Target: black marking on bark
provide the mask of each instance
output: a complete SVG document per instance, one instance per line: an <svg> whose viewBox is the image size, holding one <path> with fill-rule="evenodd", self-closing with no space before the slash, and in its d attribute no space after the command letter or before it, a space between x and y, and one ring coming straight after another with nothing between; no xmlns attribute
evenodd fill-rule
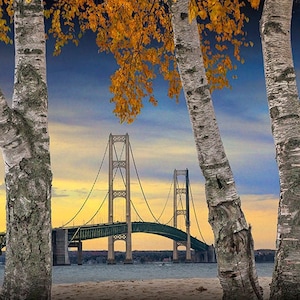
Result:
<svg viewBox="0 0 300 300"><path fill-rule="evenodd" d="M16 110L15 109L14 114L15 116L18 121L16 124L16 134L26 141L28 143L31 152L33 151L35 143L37 140L35 135L34 137L34 134L32 130L32 126L31 121L28 120L23 116L24 115Z"/></svg>
<svg viewBox="0 0 300 300"><path fill-rule="evenodd" d="M217 175L216 174L216 178L219 190L220 189L224 189L224 187L221 179L217 177L219 176Z"/></svg>
<svg viewBox="0 0 300 300"><path fill-rule="evenodd" d="M285 120L294 118L299 119L299 115L297 114L288 114L290 115L285 115L277 119L284 120Z"/></svg>
<svg viewBox="0 0 300 300"><path fill-rule="evenodd" d="M221 276L224 277L229 278L233 278L237 277L236 273L233 271L220 271Z"/></svg>
<svg viewBox="0 0 300 300"><path fill-rule="evenodd" d="M272 94L268 96L268 100L271 101L275 99L277 97L273 94Z"/></svg>
<svg viewBox="0 0 300 300"><path fill-rule="evenodd" d="M186 74L192 74L196 72L196 67L194 66L195 67L186 70Z"/></svg>
<svg viewBox="0 0 300 300"><path fill-rule="evenodd" d="M16 1L15 8L16 13L18 10L20 14L23 18L25 15L27 10L28 12L29 10L30 16L35 16L34 12L35 13L40 13L43 9L44 8L40 5L40 1L34 1L34 0L29 4L24 4L24 1Z"/></svg>
<svg viewBox="0 0 300 300"><path fill-rule="evenodd" d="M228 161L226 160L225 162L216 164L209 165L205 165L204 168L205 169L210 169L210 170L214 169L218 170L216 169L227 167L228 165Z"/></svg>
<svg viewBox="0 0 300 300"><path fill-rule="evenodd" d="M287 81L287 82L295 80L295 71L293 67L289 67L282 71L282 72L276 79L275 77L275 82Z"/></svg>
<svg viewBox="0 0 300 300"><path fill-rule="evenodd" d="M185 46L183 44L179 43L177 43L175 47L177 51L180 51L185 49Z"/></svg>
<svg viewBox="0 0 300 300"><path fill-rule="evenodd" d="M47 87L38 71L31 65L20 65L20 66L17 72L17 81L16 86L20 85L21 87L26 86L27 88L25 92L22 90L21 98L24 106L28 109L36 111L43 107L46 103L47 95Z"/></svg>
<svg viewBox="0 0 300 300"><path fill-rule="evenodd" d="M197 87L195 90L196 93L200 95L201 95L201 96L202 101L206 100L204 101L208 102L210 101L210 99L211 98L207 97L207 93L205 93L209 90L209 86L207 85L204 85Z"/></svg>
<svg viewBox="0 0 300 300"><path fill-rule="evenodd" d="M270 110L270 116L272 119L276 119L278 117L279 113L279 111L277 107L275 106L276 107L272 107Z"/></svg>
<svg viewBox="0 0 300 300"><path fill-rule="evenodd" d="M24 54L28 54L39 55L43 53L44 52L40 49L30 49L26 48L24 51Z"/></svg>
<svg viewBox="0 0 300 300"><path fill-rule="evenodd" d="M203 94L203 87L199 87L195 89L195 92L199 94Z"/></svg>
<svg viewBox="0 0 300 300"><path fill-rule="evenodd" d="M266 22L264 28L263 34L268 35L273 32L278 34L279 33L286 34L282 29L281 24L277 22L269 21L271 22Z"/></svg>
<svg viewBox="0 0 300 300"><path fill-rule="evenodd" d="M294 150L292 149L299 148L300 146L300 142L299 138L290 138L286 144L286 147L290 150ZM300 193L299 191L299 195L300 197Z"/></svg>
<svg viewBox="0 0 300 300"><path fill-rule="evenodd" d="M180 14L181 20L185 20L188 16L188 14L186 13L182 13Z"/></svg>
<svg viewBox="0 0 300 300"><path fill-rule="evenodd" d="M190 96L194 93L191 91L187 91L187 95Z"/></svg>

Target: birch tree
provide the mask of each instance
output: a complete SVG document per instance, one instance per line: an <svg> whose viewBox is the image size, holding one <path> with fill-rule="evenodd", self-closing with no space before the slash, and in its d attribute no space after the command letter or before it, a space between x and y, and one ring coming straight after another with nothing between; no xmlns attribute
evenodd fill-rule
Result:
<svg viewBox="0 0 300 300"><path fill-rule="evenodd" d="M276 152L276 159L279 171L280 187L280 194L278 214L277 235L275 265L271 287L271 299L286 299L291 300L300 298L300 204L300 117L299 94L297 88L295 71L293 61L291 46L291 27L293 0L266 0L264 4L263 12L261 20L261 38L263 51L265 76L268 102L271 120L272 130Z"/></svg>
<svg viewBox="0 0 300 300"><path fill-rule="evenodd" d="M199 164L206 181L206 197L209 210L209 221L214 232L218 266L218 273L224 293L223 299L262 299L262 292L259 286L254 260L253 241L250 227L247 223L241 208L241 202L237 192L233 175L221 139L212 103L211 92L213 88L221 88L229 84L225 74L233 67L230 57L219 53L214 54L207 39L201 48L199 33L207 29L216 33L217 44L216 49L220 51L227 49L225 43L230 40L234 46L234 55L239 59L239 48L243 43L243 36L240 41L234 35L242 34L242 25L245 17L240 11L241 5L239 1L204 1L200 2L185 0L168 1L128 1L108 0L101 4L82 0L75 3L61 1L52 9L53 21L52 32L57 41L55 51L59 54L63 45L69 41L78 42L74 29L73 18L78 17L81 31L91 29L97 33L97 40L100 50L113 53L120 67L112 77L111 90L114 94L112 100L116 105L114 112L123 121L132 122L141 111L143 98L148 97L153 104L157 103L153 93L152 81L155 76L155 70L152 66L159 65L161 73L170 83L169 95L178 96L182 84L194 134ZM65 33L59 23L69 24L69 30ZM203 23L198 27L195 19L196 15L203 19ZM58 10L63 12L63 16L56 14ZM181 71L177 74L177 65ZM254 6L259 1L253 1ZM234 15L232 20L228 15Z"/></svg>
<svg viewBox="0 0 300 300"><path fill-rule="evenodd" d="M197 14L202 19L208 18L208 23L203 22L202 27L217 32L215 48L221 52L227 49L226 45L229 29L229 37L234 45L234 55L240 61L238 49L244 42L232 37L232 32L237 35L242 33L241 28L245 17L240 11L241 6L238 0L192 2L189 9L187 0L169 1L131 1L109 0L105 1L79 0L59 0L45 15L52 15L52 27L50 31L56 39L55 53L59 53L63 45L70 41L78 44L81 35L88 29L97 33L96 41L101 51L108 51L113 53L120 67L112 77L111 91L115 94L112 100L116 105L114 112L123 121L132 122L143 106L142 101L146 96L152 104L157 104L153 91L152 81L156 72L155 66L159 66L159 71L169 83L169 96L178 98L182 83L184 87L196 142L200 167L206 180L206 192L210 214L209 219L214 231L221 284L224 290L224 299L262 299L254 264L253 243L250 229L241 210L239 197L236 190L232 173L221 142L210 96L210 89L227 86L226 72L233 68L230 57L222 54L214 54L207 39L200 47L198 29L195 21L188 23L188 14L191 21ZM26 124L32 125L36 120L30 108L25 105L32 94L20 93L15 89L12 111L23 112L23 107L27 107L29 121L25 113ZM16 21L25 15L31 10L30 0L18 0L15 7ZM23 47L23 56L33 57L36 52L40 54L44 53L23 44L27 36L23 31L19 42ZM4 293L9 298L9 291L13 290L11 283L15 282L8 270L17 270L8 264L4 286ZM51 182L50 162L42 160L38 165L48 167L48 173L40 182L35 178L34 184L41 183L50 188ZM44 135L38 150L47 148L43 142L48 141L47 128L41 127ZM50 197L50 192L48 188L45 193L43 213L49 212L47 205ZM47 249L46 230L39 236L41 244ZM32 149L28 146L24 151L25 159L31 158ZM13 232L8 234L8 244L13 245L12 239L19 236ZM47 260L45 265L49 266L46 253L38 253L36 257ZM21 204L32 203L23 194L20 200ZM42 75L34 86L41 87L40 83L46 84ZM38 279L49 278L50 271L43 269L45 273ZM77 36L74 22L77 17L80 30ZM44 294L38 295L41 299L49 296L49 289L45 289ZM33 233L28 231L26 249L32 246L28 241ZM0 28L0 37L7 28L3 22ZM41 16L42 8L34 12L32 17ZM39 116L47 117L45 96L44 111ZM189 53L192 60L197 56L194 66L190 66ZM26 27L33 23L30 19L22 24ZM33 176L28 166L25 174ZM19 186L14 184L15 189L21 190L23 182ZM16 75L16 88L21 79ZM199 116L203 111L207 112L207 117ZM191 43L191 38L196 38L197 44ZM13 252L10 260L16 262L15 257ZM30 145L32 138L24 139ZM9 220L7 226L11 226L13 219ZM29 277L27 283L36 281ZM206 4L198 9L198 3ZM180 68L180 75L177 71L177 62ZM21 173L24 164L19 163ZM177 28L184 24L182 31ZM171 23L171 16L173 16L173 29ZM198 73L200 81L194 77ZM45 279L45 286L50 284ZM31 1L37 5L38 0ZM36 160L45 156L39 155ZM46 176L49 181L43 182ZM170 11L169 3L174 11ZM234 19L227 18L230 14ZM37 274L35 269L31 274ZM178 9L178 2L182 7ZM30 85L30 92L34 91ZM31 163L36 167L38 163ZM35 170L34 174L41 174ZM31 223L25 228L30 228ZM156 44L153 48L153 40Z"/></svg>
<svg viewBox="0 0 300 300"><path fill-rule="evenodd" d="M223 291L223 299L262 299L262 293L259 285L255 266L253 241L250 227L247 223L241 208L241 202L237 192L233 175L223 145L217 123L212 102L210 90L206 77L196 20L189 22L189 0L175 0L171 8L175 45L175 53L194 135L199 165L205 178L206 198L209 210L209 221L214 233L218 267L218 274Z"/></svg>
<svg viewBox="0 0 300 300"><path fill-rule="evenodd" d="M51 299L51 272L52 268L51 249L51 209L50 205L52 173L50 167L49 142L47 113L48 109L47 98L46 68L45 55L45 37L43 7L43 0L15 0L8 3L7 11L14 19L15 69L14 90L11 108L9 106L2 92L0 90L0 144L5 165L6 203L6 259L4 281L0 297L2 299ZM7 35L9 27L2 19L0 29L0 38L6 42L10 41ZM3 2L0 0L0 19L3 14Z"/></svg>

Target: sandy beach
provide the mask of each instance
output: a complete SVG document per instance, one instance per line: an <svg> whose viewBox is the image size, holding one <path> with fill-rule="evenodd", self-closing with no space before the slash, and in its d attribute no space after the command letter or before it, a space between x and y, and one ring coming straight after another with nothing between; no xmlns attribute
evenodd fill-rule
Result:
<svg viewBox="0 0 300 300"><path fill-rule="evenodd" d="M52 294L52 300L65 300L69 299L76 300L92 300L96 299L100 300L123 300L127 299L146 300L150 299L161 300L173 300L177 299L184 300L200 299L207 300L222 300L222 291L218 278L194 278L192 279L166 279L144 280L120 281L87 282L72 284L57 284L53 285ZM269 285L271 282L271 277L260 277L259 280L260 284L264 291L264 299L269 299Z"/></svg>

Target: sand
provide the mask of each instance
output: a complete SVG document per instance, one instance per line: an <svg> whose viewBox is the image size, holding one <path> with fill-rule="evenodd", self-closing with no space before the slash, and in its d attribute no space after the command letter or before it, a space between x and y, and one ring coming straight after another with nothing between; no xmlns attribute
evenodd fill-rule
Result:
<svg viewBox="0 0 300 300"><path fill-rule="evenodd" d="M86 282L71 284L54 284L52 291L52 300L95 300L93 299L102 300L123 300L127 299L134 300L147 300L151 299L160 300L173 300L177 299L184 300L200 299L207 300L217 300L222 299L222 291L218 278L196 278L192 279L166 279L144 280L113 281L93 282ZM264 299L269 299L269 285L271 282L271 277L260 277L259 282L264 291Z"/></svg>

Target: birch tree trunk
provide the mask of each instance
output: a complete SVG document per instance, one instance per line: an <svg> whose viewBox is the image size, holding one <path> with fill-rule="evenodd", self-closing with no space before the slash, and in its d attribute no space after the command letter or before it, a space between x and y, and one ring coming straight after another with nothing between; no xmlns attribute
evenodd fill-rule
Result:
<svg viewBox="0 0 300 300"><path fill-rule="evenodd" d="M11 109L7 104L2 93L0 93L0 144L5 164L5 178L7 199L6 210L6 259L4 281L0 299L50 299L51 289L51 272L52 268L51 245L51 209L50 205L52 172L50 168L49 139L47 125L47 95L45 49L45 39L43 5L42 0L14 0L15 50L15 73L13 103Z"/></svg>
<svg viewBox="0 0 300 300"><path fill-rule="evenodd" d="M278 213L278 217L275 267L271 287L271 299L300 299L300 177L300 114L299 99L293 62L291 47L291 34L290 36L292 14L293 0L265 0L261 22L261 36L264 60L267 95L272 127L272 131L276 152L276 160L278 165L280 182L280 196Z"/></svg>
<svg viewBox="0 0 300 300"><path fill-rule="evenodd" d="M199 164L205 178L206 197L209 210L209 221L213 229L218 266L218 273L223 292L223 299L262 299L262 291L259 285L255 267L253 241L250 228L247 223L241 208L240 198L237 193L233 176L221 139L206 77L197 25L195 20L190 24L188 20L188 6L189 0L175 0L172 5L172 23L174 34L176 57L193 130L198 156Z"/></svg>

